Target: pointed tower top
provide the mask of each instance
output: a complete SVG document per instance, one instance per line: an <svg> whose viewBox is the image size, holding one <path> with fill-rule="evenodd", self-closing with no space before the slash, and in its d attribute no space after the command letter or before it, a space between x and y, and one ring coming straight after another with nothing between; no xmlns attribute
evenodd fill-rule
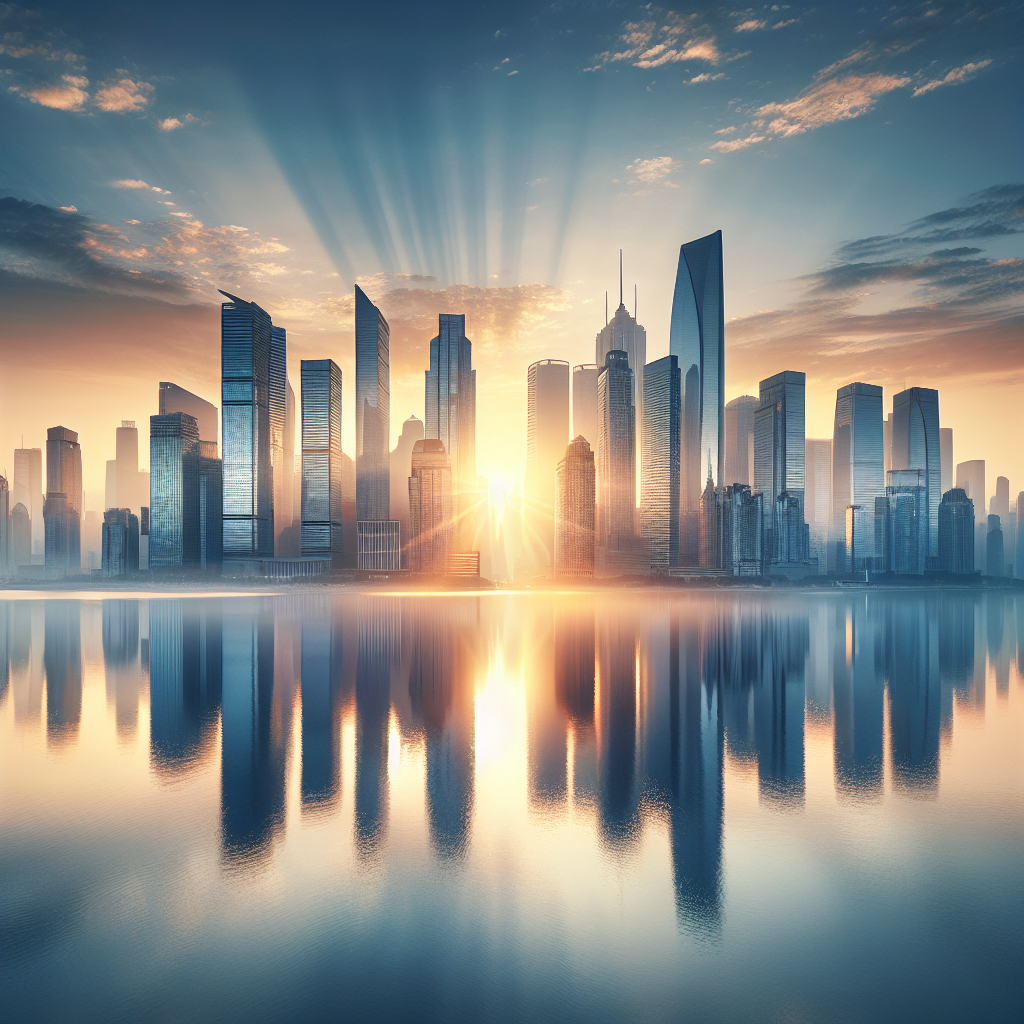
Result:
<svg viewBox="0 0 1024 1024"><path fill-rule="evenodd" d="M622 250L620 247L620 306L624 304L623 293L623 263Z"/></svg>

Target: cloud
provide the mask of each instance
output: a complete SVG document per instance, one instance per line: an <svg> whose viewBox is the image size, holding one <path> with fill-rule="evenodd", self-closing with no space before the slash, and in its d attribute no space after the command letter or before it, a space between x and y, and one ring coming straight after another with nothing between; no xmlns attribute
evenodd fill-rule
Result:
<svg viewBox="0 0 1024 1024"><path fill-rule="evenodd" d="M628 48L615 53L607 52L597 56L598 60L610 62L621 61L631 61L634 66L647 69L681 61L702 60L714 64L720 63L723 57L718 49L715 36L707 30L695 26L696 16L680 16L670 12L663 24L653 21L626 23L621 39Z"/></svg>
<svg viewBox="0 0 1024 1024"><path fill-rule="evenodd" d="M922 95L942 86L947 85L959 84L972 78L981 70L992 64L992 60L988 59L977 63L969 63L961 67L950 70L943 78L930 81L914 90L913 95L915 97Z"/></svg>
<svg viewBox="0 0 1024 1024"><path fill-rule="evenodd" d="M686 84L697 84L722 79L726 77L724 73L708 74L710 73L702 73L690 79Z"/></svg>
<svg viewBox="0 0 1024 1024"><path fill-rule="evenodd" d="M125 112L144 109L155 87L145 82L136 82L128 78L124 78L98 89L94 102L102 110L110 112Z"/></svg>
<svg viewBox="0 0 1024 1024"><path fill-rule="evenodd" d="M767 26L767 21L763 20L748 20L735 26L734 32L748 32L763 29Z"/></svg>
<svg viewBox="0 0 1024 1024"><path fill-rule="evenodd" d="M720 152L733 152L756 144L765 141L767 137L766 135L754 133L744 138L727 141L720 141L712 145L711 148Z"/></svg>
<svg viewBox="0 0 1024 1024"><path fill-rule="evenodd" d="M88 78L66 74L61 77L65 85L49 85L26 90L16 87L15 91L20 92L34 102L46 107L68 111L81 110L89 98L87 90L89 83Z"/></svg>
<svg viewBox="0 0 1024 1024"><path fill-rule="evenodd" d="M724 135L733 133L737 130L735 126L731 126L721 129L715 131L715 134Z"/></svg>
<svg viewBox="0 0 1024 1024"><path fill-rule="evenodd" d="M712 159L707 158L700 160L700 165L709 165L713 163Z"/></svg>
<svg viewBox="0 0 1024 1024"><path fill-rule="evenodd" d="M171 194L169 190L162 189L156 186L151 186L144 181L136 179L124 179L112 182L112 187L121 189L140 190L149 190L161 194Z"/></svg>
<svg viewBox="0 0 1024 1024"><path fill-rule="evenodd" d="M800 19L794 18L781 21L772 26L772 30L777 30L799 22Z"/></svg>
<svg viewBox="0 0 1024 1024"><path fill-rule="evenodd" d="M679 168L678 162L667 156L648 159L638 159L626 167L626 171L634 176L628 183L632 186L640 186L634 195L646 195L658 187L678 188L676 184L670 180L670 176Z"/></svg>

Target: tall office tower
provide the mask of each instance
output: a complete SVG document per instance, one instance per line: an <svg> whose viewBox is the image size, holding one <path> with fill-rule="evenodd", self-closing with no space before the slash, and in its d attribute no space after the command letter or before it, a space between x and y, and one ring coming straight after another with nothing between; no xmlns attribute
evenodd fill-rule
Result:
<svg viewBox="0 0 1024 1024"><path fill-rule="evenodd" d="M940 446L941 476L941 488L943 494L953 487L953 433L952 428L940 428L939 432Z"/></svg>
<svg viewBox="0 0 1024 1024"><path fill-rule="evenodd" d="M847 506L861 505L861 514L866 522L858 554L860 560L873 557L874 526L870 521L874 514L876 498L885 497L886 448L885 429L882 414L883 388L856 381L837 390L832 448L832 525L831 538L835 548L830 567L838 572L853 571L845 545Z"/></svg>
<svg viewBox="0 0 1024 1024"><path fill-rule="evenodd" d="M699 515L698 552L699 567L709 569L721 569L722 565L721 537L719 527L719 514L718 495L715 487L709 460L709 465L705 488L702 494Z"/></svg>
<svg viewBox="0 0 1024 1024"><path fill-rule="evenodd" d="M301 551L303 555L330 555L337 562L342 552L343 538L342 502L343 498L342 407L342 371L331 359L301 361L301 436L302 450Z"/></svg>
<svg viewBox="0 0 1024 1024"><path fill-rule="evenodd" d="M190 414L180 413L150 416L150 474L151 486L149 528L149 567L156 571L196 565L199 561L200 539L198 486L199 434L197 421Z"/></svg>
<svg viewBox="0 0 1024 1024"><path fill-rule="evenodd" d="M958 487L949 490L944 494L939 510L939 567L942 572L961 574L972 574L975 568L975 513L973 503L963 488Z"/></svg>
<svg viewBox="0 0 1024 1024"><path fill-rule="evenodd" d="M725 457L724 480L726 484L741 483L749 486L752 481L753 458L754 412L758 404L758 399L752 396L741 396L728 403L725 407Z"/></svg>
<svg viewBox="0 0 1024 1024"><path fill-rule="evenodd" d="M937 568L938 546L938 507L941 500L941 457L939 437L939 400L938 391L926 388L912 387L893 397L892 470L920 469L924 471L929 513L928 540L928 556Z"/></svg>
<svg viewBox="0 0 1024 1024"><path fill-rule="evenodd" d="M101 570L103 576L118 576L136 572L139 568L139 521L129 508L105 510L102 528L102 543Z"/></svg>
<svg viewBox="0 0 1024 1024"><path fill-rule="evenodd" d="M297 495L295 464L295 427L296 405L294 390L289 380L286 387L285 426L280 471L275 467L275 487L280 477L280 503L275 505L275 529L278 540L278 556L283 557L298 557L300 550L300 527L301 507L296 515Z"/></svg>
<svg viewBox="0 0 1024 1024"><path fill-rule="evenodd" d="M355 290L356 450L356 516L358 521L384 521L389 519L390 492L389 475L390 405L389 325L381 312L357 284Z"/></svg>
<svg viewBox="0 0 1024 1024"><path fill-rule="evenodd" d="M410 516L408 483L411 473L412 453L415 442L424 438L424 423L415 416L410 416L403 424L402 431L395 448L390 454L390 517L400 523L400 538L402 546L402 568L408 568L408 542L410 527Z"/></svg>
<svg viewBox="0 0 1024 1024"><path fill-rule="evenodd" d="M829 536L833 529L831 511L832 489L832 441L828 439L806 439L805 444L805 517L808 527L811 550L809 554L817 560L819 574L825 574L828 570Z"/></svg>
<svg viewBox="0 0 1024 1024"><path fill-rule="evenodd" d="M531 574L550 570L553 564L555 521L555 474L559 461L564 457L569 433L569 363L559 360L541 360L530 365L527 374L527 459L524 486L526 503L527 535L524 542L524 567Z"/></svg>
<svg viewBox="0 0 1024 1024"><path fill-rule="evenodd" d="M139 460L138 455L138 431L133 420L121 420L121 426L116 429L115 446L115 502L113 507L141 507L146 498L137 501Z"/></svg>
<svg viewBox="0 0 1024 1024"><path fill-rule="evenodd" d="M583 436L593 448L597 442L597 384L599 369L597 364L580 364L573 367L572 384L572 433L574 437Z"/></svg>
<svg viewBox="0 0 1024 1024"><path fill-rule="evenodd" d="M622 255L620 249L620 304L611 319L597 335L595 345L595 361L598 371L605 366L608 353L612 351L622 351L626 353L630 370L633 375L633 404L636 411L636 422L638 433L642 431L643 411L642 378L643 368L646 363L646 331L627 310L623 300ZM636 455L640 452L641 438L637 436Z"/></svg>
<svg viewBox="0 0 1024 1024"><path fill-rule="evenodd" d="M717 512L717 536L714 542L717 548L719 567L736 576L757 576L763 574L763 495L752 493L750 485L734 484L717 490L715 507Z"/></svg>
<svg viewBox="0 0 1024 1024"><path fill-rule="evenodd" d="M38 448L22 448L14 450L14 469L12 493L12 504L23 504L30 518L33 553L42 555L44 544L43 505L42 451Z"/></svg>
<svg viewBox="0 0 1024 1024"><path fill-rule="evenodd" d="M472 368L472 344L465 334L465 316L461 314L439 314L439 334L430 341L430 367L425 373L426 391L426 439L436 439L442 442L450 464L455 515L461 516L475 502L476 472L476 372Z"/></svg>
<svg viewBox="0 0 1024 1024"><path fill-rule="evenodd" d="M47 526L47 539L53 536L54 546L47 544L46 566L77 574L81 565L82 472L81 452L77 432L58 426L47 430L46 460L47 497L63 495L63 502L47 503L51 516L63 516L65 521L58 523L54 520L53 531Z"/></svg>
<svg viewBox="0 0 1024 1024"><path fill-rule="evenodd" d="M892 414L890 411L883 422L883 442L884 472L888 473L892 468Z"/></svg>
<svg viewBox="0 0 1024 1024"><path fill-rule="evenodd" d="M10 563L10 487L5 476L0 475L0 575L7 575ZM4 665L2 671L6 671L6 665Z"/></svg>
<svg viewBox="0 0 1024 1024"><path fill-rule="evenodd" d="M604 546L614 537L634 536L636 459L635 454L635 415L633 374L625 351L614 350L608 352L598 378L598 441L596 457L597 515L597 544Z"/></svg>
<svg viewBox="0 0 1024 1024"><path fill-rule="evenodd" d="M681 384L677 357L670 354L643 367L643 413L645 420L642 431L641 484L641 499L643 534L650 544L652 569L656 572L665 572L679 562L679 494L681 455Z"/></svg>
<svg viewBox="0 0 1024 1024"><path fill-rule="evenodd" d="M721 230L681 246L672 306L670 330L670 353L677 356L682 378L681 511L680 563L694 566L698 560L697 526L704 472L710 452L714 485L732 482L723 480L725 459L723 246Z"/></svg>
<svg viewBox="0 0 1024 1024"><path fill-rule="evenodd" d="M875 499L875 566L879 571L892 572L898 575L923 575L927 566L928 515L925 473L921 470L895 470L888 473L885 495Z"/></svg>
<svg viewBox="0 0 1024 1024"><path fill-rule="evenodd" d="M288 514L284 511L287 496L286 480L291 474L291 468L287 465L285 457L285 438L287 414L288 381L287 376L287 331L283 328L271 325L268 386L268 413L271 477L271 516L273 527L273 551L276 556L281 556L282 531L289 525Z"/></svg>
<svg viewBox="0 0 1024 1024"><path fill-rule="evenodd" d="M963 489L973 503L975 523L975 565L980 571L986 564L986 512L987 508L985 466L985 460L970 460L956 465L955 480L955 487Z"/></svg>
<svg viewBox="0 0 1024 1024"><path fill-rule="evenodd" d="M554 572L556 577L573 578L592 578L594 574L595 546L596 474L594 454L586 438L580 434L568 445L556 468L556 502L554 552Z"/></svg>
<svg viewBox="0 0 1024 1024"><path fill-rule="evenodd" d="M31 564L32 544L31 521L26 506L18 501L11 510L8 546L8 555L9 565L12 572L20 566L27 566Z"/></svg>
<svg viewBox="0 0 1024 1024"><path fill-rule="evenodd" d="M453 516L452 474L444 443L434 437L414 442L411 464L411 474L408 481L410 512L410 529L408 545L410 570L414 572L442 574L446 572L452 549Z"/></svg>
<svg viewBox="0 0 1024 1024"><path fill-rule="evenodd" d="M870 569L874 563L874 509L870 515L866 515L867 510L862 505L850 505L846 507L845 522L845 534L844 543L846 555L845 572L858 573ZM871 556L861 554L866 544L870 544ZM870 542L868 541L869 527L871 532Z"/></svg>
<svg viewBox="0 0 1024 1024"><path fill-rule="evenodd" d="M1004 476L998 476L996 482L996 490L990 502L990 512L999 516L1001 521L1001 527L1005 528L1008 522L1010 511L1009 488L1009 479Z"/></svg>
<svg viewBox="0 0 1024 1024"><path fill-rule="evenodd" d="M987 518L986 574L990 576L1000 576L1005 575L1004 538L999 516L995 514L989 514Z"/></svg>
<svg viewBox="0 0 1024 1024"><path fill-rule="evenodd" d="M198 528L199 540L198 563L202 570L220 571L223 558L223 462L215 456L216 447L213 443L200 440L197 463L198 485Z"/></svg>
<svg viewBox="0 0 1024 1024"><path fill-rule="evenodd" d="M805 372L784 371L759 383L760 400L755 413L755 442L754 491L763 494L766 520L771 518L771 526L766 522L767 541L765 555L766 563L802 562L807 558L806 547L800 538L807 535L804 517L805 466L806 452L805 425Z"/></svg>
<svg viewBox="0 0 1024 1024"><path fill-rule="evenodd" d="M235 557L272 557L274 552L269 407L270 375L271 317L257 305L220 291L229 301L222 304L222 426L224 498L223 505L223 555L226 560Z"/></svg>
<svg viewBox="0 0 1024 1024"><path fill-rule="evenodd" d="M158 396L159 415L166 415L177 412L187 413L195 418L198 425L200 440L204 442L211 442L216 446L218 435L218 408L211 403L171 382L160 382Z"/></svg>

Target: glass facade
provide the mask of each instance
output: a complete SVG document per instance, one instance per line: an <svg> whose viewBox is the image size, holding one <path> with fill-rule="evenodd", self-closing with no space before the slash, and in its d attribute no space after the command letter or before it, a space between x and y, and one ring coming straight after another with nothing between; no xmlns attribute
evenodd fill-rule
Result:
<svg viewBox="0 0 1024 1024"><path fill-rule="evenodd" d="M554 551L554 572L557 577L580 578L592 578L594 574L595 544L596 475L594 454L586 438L580 434L567 447L563 458L556 467L556 505Z"/></svg>
<svg viewBox="0 0 1024 1024"><path fill-rule="evenodd" d="M275 555L281 555L280 540L282 531L291 524L290 510L284 509L291 494L286 485L294 469L285 458L288 390L287 367L287 334L286 329L272 325L269 367L268 408L271 472L271 508Z"/></svg>
<svg viewBox="0 0 1024 1024"><path fill-rule="evenodd" d="M165 415L175 412L185 412L194 417L197 421L201 441L217 444L218 434L218 410L215 405L171 382L159 382L159 415Z"/></svg>
<svg viewBox="0 0 1024 1024"><path fill-rule="evenodd" d="M272 476L270 442L270 367L272 326L270 316L257 305L222 292L229 301L222 304L222 407L223 487L223 557L272 557L274 549L272 503Z"/></svg>
<svg viewBox="0 0 1024 1024"><path fill-rule="evenodd" d="M329 554L340 555L342 551L343 532L342 513L342 372L332 360L301 360L301 429L302 451L301 516L301 550L303 555Z"/></svg>
<svg viewBox="0 0 1024 1024"><path fill-rule="evenodd" d="M129 508L113 508L105 511L102 527L101 554L101 569L103 576L117 576L137 572L139 568L139 521Z"/></svg>
<svg viewBox="0 0 1024 1024"><path fill-rule="evenodd" d="M875 548L874 552L875 566L879 571L892 572L898 575L923 575L927 565L927 506L923 472L918 470L895 470L889 472L885 495L875 500Z"/></svg>
<svg viewBox="0 0 1024 1024"><path fill-rule="evenodd" d="M634 535L636 480L635 414L633 374L624 351L613 350L608 353L598 379L598 443L596 457L597 495L597 543L606 546L610 537L630 537Z"/></svg>
<svg viewBox="0 0 1024 1024"><path fill-rule="evenodd" d="M758 399L752 396L741 396L728 403L725 407L725 437L726 448L724 474L724 483L729 484L739 483L750 486L752 481L754 412L758 404Z"/></svg>
<svg viewBox="0 0 1024 1024"><path fill-rule="evenodd" d="M696 513L699 509L704 468L710 456L715 485L723 484L725 454L723 241L721 230L681 246L672 305L670 328L670 353L677 357L683 380L683 416L687 428L683 437L681 506L684 512Z"/></svg>
<svg viewBox="0 0 1024 1024"><path fill-rule="evenodd" d="M77 574L81 567L82 471L81 453L77 432L58 426L47 430L46 459L47 502L44 506L45 534L45 563L47 567Z"/></svg>
<svg viewBox="0 0 1024 1024"><path fill-rule="evenodd" d="M442 574L447 571L449 559L452 552L453 506L451 471L443 443L436 439L428 438L416 441L413 449L409 482L410 521L409 552L409 569L414 572Z"/></svg>
<svg viewBox="0 0 1024 1024"><path fill-rule="evenodd" d="M199 439L198 426L194 417L181 412L150 417L150 465L149 568L155 571L199 564L200 556L199 485Z"/></svg>
<svg viewBox="0 0 1024 1024"><path fill-rule="evenodd" d="M608 353L612 351L622 351L626 353L629 367L633 375L633 404L636 411L637 439L637 452L639 456L642 442L643 406L643 369L646 363L646 331L627 310L622 300L620 286L620 305L604 328L597 334L595 347L596 365L599 369L605 365Z"/></svg>
<svg viewBox="0 0 1024 1024"><path fill-rule="evenodd" d="M389 475L390 411L389 327L383 315L357 284L355 290L356 453L356 493L357 521L385 521L389 519L390 490Z"/></svg>
<svg viewBox="0 0 1024 1024"><path fill-rule="evenodd" d="M597 442L597 390L598 364L581 364L573 367L572 382L572 437L583 436L593 448Z"/></svg>
<svg viewBox="0 0 1024 1024"><path fill-rule="evenodd" d="M646 365L643 369L644 426L641 435L641 505L644 536L650 544L652 569L656 572L677 566L679 558L679 496L681 455L681 383L677 356L670 355Z"/></svg>
<svg viewBox="0 0 1024 1024"><path fill-rule="evenodd" d="M357 569L364 571L377 571L388 572L401 570L401 550L400 523L396 520L357 521Z"/></svg>
<svg viewBox="0 0 1024 1024"><path fill-rule="evenodd" d="M928 558L938 560L938 510L941 499L941 449L939 431L939 398L937 390L912 386L893 398L892 470L921 470L925 473L928 513Z"/></svg>

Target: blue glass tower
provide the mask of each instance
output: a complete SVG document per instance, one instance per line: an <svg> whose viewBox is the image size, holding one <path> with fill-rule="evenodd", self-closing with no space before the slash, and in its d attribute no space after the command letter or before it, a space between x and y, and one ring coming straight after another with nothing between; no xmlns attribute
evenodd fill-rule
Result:
<svg viewBox="0 0 1024 1024"><path fill-rule="evenodd" d="M197 564L200 559L199 484L199 434L197 420L188 414L178 413L150 416L150 488L149 567L155 571Z"/></svg>
<svg viewBox="0 0 1024 1024"><path fill-rule="evenodd" d="M381 312L356 284L355 289L356 446L356 517L358 521L380 521L389 519L390 491L389 463L390 455L390 402L389 325Z"/></svg>
<svg viewBox="0 0 1024 1024"><path fill-rule="evenodd" d="M284 507L286 503L286 483L294 473L294 465L287 465L285 458L285 449L291 447L285 436L288 386L287 371L287 334L286 329L272 325L269 367L268 394L268 412L272 482L271 489L271 509L275 554L279 554L280 536L283 529L291 524L291 510Z"/></svg>
<svg viewBox="0 0 1024 1024"><path fill-rule="evenodd" d="M894 396L893 404L892 453L892 470L918 469L924 471L928 514L928 552L929 568L937 568L938 551L938 512L941 499L941 452L939 430L939 398L937 390L913 386Z"/></svg>
<svg viewBox="0 0 1024 1024"><path fill-rule="evenodd" d="M664 571L678 564L679 548L679 499L681 452L681 384L677 356L670 355L646 365L643 370L643 410L644 424L641 436L641 500L644 534L651 546L651 564L654 571Z"/></svg>
<svg viewBox="0 0 1024 1024"><path fill-rule="evenodd" d="M343 534L342 521L342 372L331 359L301 361L301 428L302 448L301 547L303 555L341 555Z"/></svg>
<svg viewBox="0 0 1024 1024"><path fill-rule="evenodd" d="M223 468L223 554L226 559L234 557L274 557L270 420L271 318L261 307L221 291L229 301L222 304L222 418Z"/></svg>

